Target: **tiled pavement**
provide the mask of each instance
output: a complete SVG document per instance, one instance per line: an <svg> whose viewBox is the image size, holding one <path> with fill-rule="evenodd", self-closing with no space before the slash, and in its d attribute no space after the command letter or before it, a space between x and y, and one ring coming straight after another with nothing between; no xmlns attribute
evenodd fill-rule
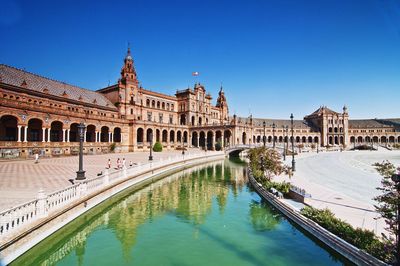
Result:
<svg viewBox="0 0 400 266"><path fill-rule="evenodd" d="M38 164L35 164L33 160L9 161L4 161L0 162L0 211L7 209L35 198L39 190L43 189L47 194L61 189L71 185L69 179L75 178L78 167L78 156L65 157L40 159ZM117 158L125 158L128 167L130 160L134 163L143 163L148 161L149 152L137 152L133 153L125 153L94 155L84 155L84 168L87 178L93 178L107 166L108 159L111 159L112 167L116 167ZM161 158L166 158L182 154L181 151L164 151L160 153L153 153L155 161ZM188 151L192 153L200 153L198 149Z"/></svg>

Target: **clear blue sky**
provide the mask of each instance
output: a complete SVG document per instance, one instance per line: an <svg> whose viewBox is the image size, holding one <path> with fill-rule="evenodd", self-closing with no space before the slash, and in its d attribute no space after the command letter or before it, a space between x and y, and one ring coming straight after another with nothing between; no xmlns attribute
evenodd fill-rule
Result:
<svg viewBox="0 0 400 266"><path fill-rule="evenodd" d="M400 1L349 0L285 1L252 0L242 1L205 1L201 0L163 1L17 1L3 0L0 4L0 62L69 83L95 90L117 81L128 43L130 41L138 75L144 88L170 94L193 85L196 80L190 75L194 71L200 72L198 79L215 97L222 81L230 106L230 112L247 117L251 111L254 117L288 118L291 112L299 119L324 104L339 112L345 103L348 107L351 118L400 117Z"/></svg>

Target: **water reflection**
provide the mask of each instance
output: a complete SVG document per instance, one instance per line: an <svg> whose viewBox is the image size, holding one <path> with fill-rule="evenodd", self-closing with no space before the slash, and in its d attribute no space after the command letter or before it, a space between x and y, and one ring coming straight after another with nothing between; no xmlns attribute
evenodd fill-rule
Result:
<svg viewBox="0 0 400 266"><path fill-rule="evenodd" d="M325 254L325 261L330 255L301 234L293 237L293 244L285 238L292 229L291 225L281 232L279 227L285 219L265 202L261 201L257 194L248 192L246 172L242 161L233 162L226 160L191 168L165 178L145 187L138 191L127 191L107 201L68 225L36 246L13 263L13 265L53 265L59 263L69 265L89 265L106 264L106 262L98 259L99 249L110 257L113 263L130 265L138 261L137 256L152 257L157 255L147 253L148 247L144 242L149 241L151 248L170 236L177 239L172 245L177 243L183 245L176 249L172 248L172 253L178 250L183 252L180 256L168 253L168 246L162 246L160 257L168 257L169 261L160 260L149 264L205 264L204 256L197 256L197 263L193 261L193 250L201 250L210 256L215 255L215 263L230 264L252 264L261 265L266 258L277 257L279 262L286 258L286 245L295 245L292 249L296 249L296 237L300 244L307 242L313 252ZM168 227L166 231L160 231L161 238L154 238L160 229L160 225ZM187 232L192 233L190 237L179 237ZM273 237L266 235L273 232ZM139 264L145 264L139 260Z"/></svg>

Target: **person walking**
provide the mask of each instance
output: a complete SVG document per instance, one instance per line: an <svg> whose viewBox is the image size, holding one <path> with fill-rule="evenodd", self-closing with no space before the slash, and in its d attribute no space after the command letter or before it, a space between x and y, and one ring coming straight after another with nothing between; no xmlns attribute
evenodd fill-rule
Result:
<svg viewBox="0 0 400 266"><path fill-rule="evenodd" d="M37 153L36 152L34 158L35 156L35 164L39 163L39 154Z"/></svg>
<svg viewBox="0 0 400 266"><path fill-rule="evenodd" d="M129 165L131 168L133 165L133 164L132 160L130 160Z"/></svg>
<svg viewBox="0 0 400 266"><path fill-rule="evenodd" d="M121 165L120 167L120 162L121 164L119 157L117 160L117 169L120 169Z"/></svg>
<svg viewBox="0 0 400 266"><path fill-rule="evenodd" d="M108 159L108 169L111 169L111 159Z"/></svg>
<svg viewBox="0 0 400 266"><path fill-rule="evenodd" d="M123 158L122 163L122 168L125 169L126 169L126 162L125 158Z"/></svg>

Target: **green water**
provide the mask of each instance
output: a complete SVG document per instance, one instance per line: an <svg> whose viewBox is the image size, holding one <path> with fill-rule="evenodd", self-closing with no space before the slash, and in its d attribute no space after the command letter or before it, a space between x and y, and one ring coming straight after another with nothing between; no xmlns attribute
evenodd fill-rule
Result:
<svg viewBox="0 0 400 266"><path fill-rule="evenodd" d="M13 265L188 265L335 265L350 264L345 259L327 249L323 245L301 231L261 199L248 185L243 162L221 161L185 170L163 179L138 191L128 191L104 203L76 220L29 251L13 263Z"/></svg>

